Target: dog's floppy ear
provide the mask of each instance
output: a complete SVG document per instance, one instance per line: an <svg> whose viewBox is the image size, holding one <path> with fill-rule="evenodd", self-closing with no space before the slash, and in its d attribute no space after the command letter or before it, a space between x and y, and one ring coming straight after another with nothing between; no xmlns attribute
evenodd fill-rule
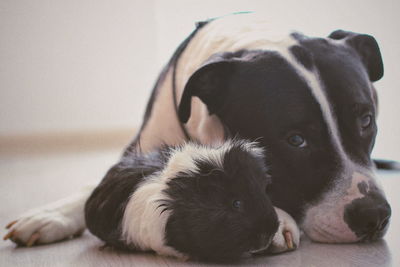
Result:
<svg viewBox="0 0 400 267"><path fill-rule="evenodd" d="M211 114L215 113L218 107L220 107L223 103L223 99L229 83L229 78L232 74L235 62L231 58L230 53L222 53L214 56L195 72L189 79L185 86L179 106L178 115L181 122L186 123L189 119L191 111L191 102L192 96L196 96L200 98L202 102L206 104L209 112Z"/></svg>
<svg viewBox="0 0 400 267"><path fill-rule="evenodd" d="M355 49L360 56L362 61L368 72L371 81L376 81L382 78L384 70L383 65L382 59L379 47L374 37L364 34L360 34L348 31L340 30L336 30L329 35L329 38L339 40L343 39L345 42Z"/></svg>

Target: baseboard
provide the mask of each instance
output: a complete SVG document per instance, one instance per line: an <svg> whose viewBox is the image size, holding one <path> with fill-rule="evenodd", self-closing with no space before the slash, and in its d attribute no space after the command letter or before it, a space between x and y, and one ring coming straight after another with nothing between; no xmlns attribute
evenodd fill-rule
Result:
<svg viewBox="0 0 400 267"><path fill-rule="evenodd" d="M49 153L81 152L93 150L116 149L123 149L133 138L136 132L136 129L114 129L110 130L82 131L32 134L8 135L0 135L0 155L21 155Z"/></svg>

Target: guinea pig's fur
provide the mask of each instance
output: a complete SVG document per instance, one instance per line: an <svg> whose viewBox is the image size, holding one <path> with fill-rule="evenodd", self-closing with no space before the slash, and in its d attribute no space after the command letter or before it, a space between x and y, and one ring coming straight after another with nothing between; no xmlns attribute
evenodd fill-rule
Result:
<svg viewBox="0 0 400 267"><path fill-rule="evenodd" d="M128 154L117 164L110 169L100 184L94 191L85 206L85 216L88 229L108 245L129 250L154 251L158 254L207 261L232 261L238 259L248 252L257 251L267 248L278 227L277 215L265 191L270 180L267 174L263 150L254 143L241 140L230 140L220 145L210 146L189 143L176 147L168 147L143 155L136 153Z"/></svg>

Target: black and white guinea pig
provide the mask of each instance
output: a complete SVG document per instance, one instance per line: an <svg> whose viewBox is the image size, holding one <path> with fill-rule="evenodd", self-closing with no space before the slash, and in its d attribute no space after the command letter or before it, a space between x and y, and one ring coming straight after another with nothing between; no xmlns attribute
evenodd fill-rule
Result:
<svg viewBox="0 0 400 267"><path fill-rule="evenodd" d="M167 147L146 155L132 154L124 158L109 170L105 177L89 198L85 207L85 218L88 229L108 245L124 249L147 251L152 250L161 255L175 256L179 258L212 261L235 261L248 252L261 251L268 247L279 225L276 213L266 193L266 188L269 183L263 152L255 143L239 140L231 140L216 146L207 146L191 143L176 147Z"/></svg>

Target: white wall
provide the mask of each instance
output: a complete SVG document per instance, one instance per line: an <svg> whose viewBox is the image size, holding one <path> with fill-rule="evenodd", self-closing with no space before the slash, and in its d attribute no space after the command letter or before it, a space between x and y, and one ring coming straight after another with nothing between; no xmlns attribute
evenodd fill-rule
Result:
<svg viewBox="0 0 400 267"><path fill-rule="evenodd" d="M80 1L24 0L0 0L0 134L132 127L138 125L156 75L180 41L193 29L194 21L238 11L253 10L263 13L273 21L280 21L284 26L299 30L309 35L325 36L334 30L340 28L374 35L380 44L385 64L385 77L376 83L380 96L379 134L375 151L376 156L400 159L399 153L400 121L399 84L400 70L397 66L400 59L399 17L400 2L393 0L378 1L374 0L328 1L315 0L297 1L173 0L129 1L84 0Z"/></svg>
<svg viewBox="0 0 400 267"><path fill-rule="evenodd" d="M160 67L156 65L156 34L153 1L143 1L67 0L63 1L51 0L0 0L0 134L10 134L74 131L132 127L137 125L143 113L149 91L153 84L154 78Z"/></svg>

